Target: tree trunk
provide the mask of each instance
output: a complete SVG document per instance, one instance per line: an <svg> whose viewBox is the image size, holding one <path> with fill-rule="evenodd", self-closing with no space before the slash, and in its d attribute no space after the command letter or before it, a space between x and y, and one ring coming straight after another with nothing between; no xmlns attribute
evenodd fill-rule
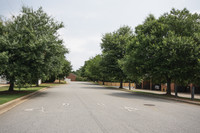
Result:
<svg viewBox="0 0 200 133"><path fill-rule="evenodd" d="M61 82L60 78L59 80L59 84Z"/></svg>
<svg viewBox="0 0 200 133"><path fill-rule="evenodd" d="M171 79L168 78L167 81L167 95L171 95Z"/></svg>
<svg viewBox="0 0 200 133"><path fill-rule="evenodd" d="M151 77L150 82L150 90L154 89L153 88L153 79Z"/></svg>
<svg viewBox="0 0 200 133"><path fill-rule="evenodd" d="M192 86L191 95L191 99L194 100L195 88L195 86Z"/></svg>
<svg viewBox="0 0 200 133"><path fill-rule="evenodd" d="M129 90L131 90L131 82L129 80Z"/></svg>
<svg viewBox="0 0 200 133"><path fill-rule="evenodd" d="M39 83L37 81L36 86L37 87L39 87Z"/></svg>
<svg viewBox="0 0 200 133"><path fill-rule="evenodd" d="M10 80L9 92L10 91L14 91L14 80Z"/></svg>
<svg viewBox="0 0 200 133"><path fill-rule="evenodd" d="M177 85L175 83L175 97L179 96L178 95Z"/></svg>
<svg viewBox="0 0 200 133"><path fill-rule="evenodd" d="M103 80L103 85L105 85L105 82Z"/></svg>
<svg viewBox="0 0 200 133"><path fill-rule="evenodd" d="M40 81L39 78L36 82L36 86L39 87L40 86L39 81Z"/></svg>
<svg viewBox="0 0 200 133"><path fill-rule="evenodd" d="M123 88L123 80L120 80L120 87L118 88Z"/></svg>
<svg viewBox="0 0 200 133"><path fill-rule="evenodd" d="M36 87L39 87L39 81L36 82Z"/></svg>

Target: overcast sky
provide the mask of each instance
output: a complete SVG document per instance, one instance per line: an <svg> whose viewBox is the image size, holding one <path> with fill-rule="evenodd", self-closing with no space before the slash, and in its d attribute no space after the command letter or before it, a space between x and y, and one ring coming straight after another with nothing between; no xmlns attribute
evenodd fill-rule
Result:
<svg viewBox="0 0 200 133"><path fill-rule="evenodd" d="M0 15L10 19L11 15L18 15L23 5L31 7L38 9L41 5L44 11L55 18L56 20L64 22L65 28L59 31L66 47L70 50L70 54L66 55L67 59L71 61L74 70L77 70L80 66L84 65L84 61L88 60L91 57L101 53L100 45L102 36L103 34L117 30L121 26L126 25L130 26L134 29L137 25L142 23L147 16L151 13L158 17L164 13L170 11L173 7L177 9L181 9L186 8L193 13L196 12L200 13L200 0L0 0Z"/></svg>

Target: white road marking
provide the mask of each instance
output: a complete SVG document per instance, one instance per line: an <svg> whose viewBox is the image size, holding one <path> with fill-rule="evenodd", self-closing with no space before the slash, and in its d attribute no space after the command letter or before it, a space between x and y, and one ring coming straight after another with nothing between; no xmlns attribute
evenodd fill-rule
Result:
<svg viewBox="0 0 200 133"><path fill-rule="evenodd" d="M105 104L103 103L97 103L98 106L105 106Z"/></svg>
<svg viewBox="0 0 200 133"><path fill-rule="evenodd" d="M44 107L42 107L41 110L41 112L45 112L44 109Z"/></svg>
<svg viewBox="0 0 200 133"><path fill-rule="evenodd" d="M67 103L64 103L61 105L65 106L69 106L71 104Z"/></svg>
<svg viewBox="0 0 200 133"><path fill-rule="evenodd" d="M130 112L139 110L139 109L131 107L124 106L124 109L128 110Z"/></svg>
<svg viewBox="0 0 200 133"><path fill-rule="evenodd" d="M30 109L26 109L23 111L33 111L35 109L31 108Z"/></svg>
<svg viewBox="0 0 200 133"><path fill-rule="evenodd" d="M45 112L45 111L44 107L40 107L42 108L32 108L24 109L24 111L38 111Z"/></svg>

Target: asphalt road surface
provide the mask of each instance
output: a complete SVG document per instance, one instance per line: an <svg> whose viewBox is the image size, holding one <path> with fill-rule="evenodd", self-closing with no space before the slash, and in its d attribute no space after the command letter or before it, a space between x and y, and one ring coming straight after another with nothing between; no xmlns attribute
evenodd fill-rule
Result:
<svg viewBox="0 0 200 133"><path fill-rule="evenodd" d="M56 87L50 88L33 97L29 100L21 104L9 111L1 115L0 116L0 133L200 133L200 106L194 105L168 100L161 99L122 91L119 90L106 88L101 86L86 82L73 82L68 85L63 85Z"/></svg>

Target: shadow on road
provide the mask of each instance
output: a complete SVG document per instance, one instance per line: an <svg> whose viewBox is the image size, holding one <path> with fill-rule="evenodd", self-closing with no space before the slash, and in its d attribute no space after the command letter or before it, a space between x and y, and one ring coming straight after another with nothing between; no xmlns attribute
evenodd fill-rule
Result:
<svg viewBox="0 0 200 133"><path fill-rule="evenodd" d="M96 84L88 82L79 82L77 83L84 85L79 88L83 89L100 90L106 90L110 91L106 94L104 94L109 96L116 97L127 99L133 99L138 100L136 99L140 100L143 99L141 100L146 100L148 102L165 102L170 103L175 101L173 101L169 100L158 97L155 96L147 93L130 92L122 91L125 89L116 88L107 86L103 86ZM86 85L88 86L83 86ZM116 91L111 91L114 90Z"/></svg>
<svg viewBox="0 0 200 133"><path fill-rule="evenodd" d="M104 87L97 85L96 86L92 86L82 87L80 88L89 89L95 89L108 90L119 90L121 89L110 87ZM92 85L94 85L93 83Z"/></svg>
<svg viewBox="0 0 200 133"><path fill-rule="evenodd" d="M80 82L72 81L75 82L77 84L90 85L98 85L99 87L99 85L92 82Z"/></svg>
<svg viewBox="0 0 200 133"><path fill-rule="evenodd" d="M172 102L174 101L168 101L170 100L163 99L156 97L155 97L152 95L144 94L140 94L136 92L131 93L127 92L114 92L112 93L106 94L110 96L123 98L130 99L147 100L149 102L153 101L158 102L158 101L161 102L169 102L167 103Z"/></svg>
<svg viewBox="0 0 200 133"><path fill-rule="evenodd" d="M86 86L80 87L84 89L100 90L115 90L118 92L114 92L106 94L107 95L115 97L118 97L128 99L136 99L141 100L141 99L149 101L149 102L152 101L169 102L167 103L171 102L175 102L173 101L172 101L160 98L150 94L146 94L135 92L128 92L122 91L122 89L110 87L97 85L92 83L84 83L87 85L93 85L91 86Z"/></svg>

